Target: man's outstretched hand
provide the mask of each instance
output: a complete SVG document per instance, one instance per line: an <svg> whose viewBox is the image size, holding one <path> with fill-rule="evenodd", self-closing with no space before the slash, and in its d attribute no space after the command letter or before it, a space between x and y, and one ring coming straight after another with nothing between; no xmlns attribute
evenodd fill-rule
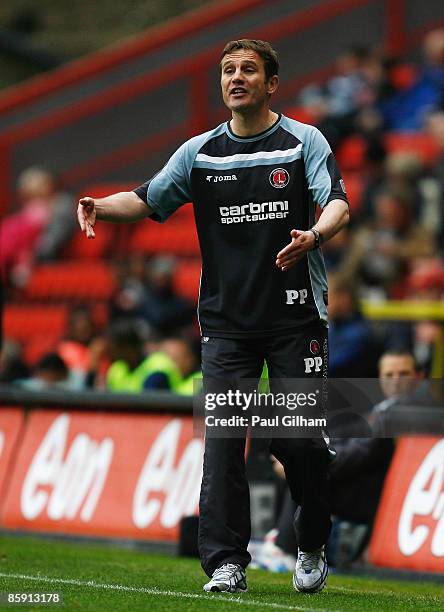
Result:
<svg viewBox="0 0 444 612"><path fill-rule="evenodd" d="M292 241L277 254L276 264L282 271L286 271L298 262L304 256L307 251L312 250L315 242L314 234L310 231L303 231L294 229L290 233Z"/></svg>
<svg viewBox="0 0 444 612"><path fill-rule="evenodd" d="M78 221L82 231L86 234L86 237L91 239L95 238L95 233L94 228L96 217L95 202L93 198L89 197L82 197L79 201L77 212Z"/></svg>

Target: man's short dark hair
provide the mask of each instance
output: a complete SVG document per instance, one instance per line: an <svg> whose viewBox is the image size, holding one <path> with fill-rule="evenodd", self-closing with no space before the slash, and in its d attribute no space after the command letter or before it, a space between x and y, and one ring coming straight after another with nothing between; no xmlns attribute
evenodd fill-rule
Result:
<svg viewBox="0 0 444 612"><path fill-rule="evenodd" d="M114 342L120 345L129 346L140 349L143 347L143 340L144 342L142 326L138 322L131 319L117 319L110 324L106 335Z"/></svg>
<svg viewBox="0 0 444 612"><path fill-rule="evenodd" d="M54 352L50 352L41 357L35 367L35 372L44 372L51 371L64 376L68 376L68 370L67 366L62 358L58 354Z"/></svg>
<svg viewBox="0 0 444 612"><path fill-rule="evenodd" d="M415 371L419 373L421 371L421 367L414 355L409 349L401 346L399 347L395 347L387 349L379 358L378 363L378 367L380 367L382 360L386 357L407 357L412 359Z"/></svg>
<svg viewBox="0 0 444 612"><path fill-rule="evenodd" d="M256 52L263 59L266 78L267 81L279 72L279 64L277 52L273 48L269 42L260 40L250 39L232 40L226 44L221 55L220 62L224 57L224 56L238 50L248 50Z"/></svg>

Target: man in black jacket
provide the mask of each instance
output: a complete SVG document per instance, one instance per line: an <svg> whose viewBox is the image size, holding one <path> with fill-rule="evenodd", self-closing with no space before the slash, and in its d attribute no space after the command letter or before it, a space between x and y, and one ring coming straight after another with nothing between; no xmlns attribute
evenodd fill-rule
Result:
<svg viewBox="0 0 444 612"><path fill-rule="evenodd" d="M379 381L385 399L373 408L368 418L374 432L372 437L369 427L368 437L336 437L332 439L332 445L338 452L330 467L333 526L333 535L341 521L368 526L364 531L368 536L374 520L384 482L395 448L395 439L382 436L380 425L390 407L401 403L414 394L422 377L413 355L405 350L391 350L383 354L378 363ZM293 518L297 509L288 494L284 500L276 527L278 532L273 545L285 553L293 554L298 550L293 528ZM276 567L279 551L268 545L269 554L273 557L273 563ZM265 555L259 555L259 563L265 567L269 566ZM361 540L361 551L368 538ZM284 477L277 464L276 472ZM355 550L355 554L360 552L359 548Z"/></svg>

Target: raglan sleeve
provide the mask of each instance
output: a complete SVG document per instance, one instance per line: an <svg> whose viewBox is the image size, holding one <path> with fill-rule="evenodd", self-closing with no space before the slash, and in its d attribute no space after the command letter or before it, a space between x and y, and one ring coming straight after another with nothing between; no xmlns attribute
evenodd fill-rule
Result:
<svg viewBox="0 0 444 612"><path fill-rule="evenodd" d="M303 149L304 153L305 171L308 187L313 197L313 201L323 208L331 201L335 199L343 200L348 203L345 186L344 182L334 156L327 141L318 129L313 127L309 136L307 144Z"/></svg>
<svg viewBox="0 0 444 612"><path fill-rule="evenodd" d="M188 143L184 143L171 157L162 169L150 179L135 189L134 192L153 209L154 213L150 218L154 220L162 223L168 219L178 208L192 200L190 178L191 169L190 164L190 156L188 147Z"/></svg>

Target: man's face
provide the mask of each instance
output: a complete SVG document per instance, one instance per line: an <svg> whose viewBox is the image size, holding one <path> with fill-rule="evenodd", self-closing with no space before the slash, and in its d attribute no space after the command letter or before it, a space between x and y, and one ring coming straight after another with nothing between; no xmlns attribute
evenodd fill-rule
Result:
<svg viewBox="0 0 444 612"><path fill-rule="evenodd" d="M237 112L250 112L268 104L269 96L277 89L278 77L274 76L267 82L265 72L264 63L261 57L254 51L240 49L224 56L221 63L221 85L223 100L226 106L231 110Z"/></svg>
<svg viewBox="0 0 444 612"><path fill-rule="evenodd" d="M385 397L390 398L408 394L414 390L419 376L415 368L414 359L408 355L388 355L382 358L379 368L379 376L381 387Z"/></svg>

